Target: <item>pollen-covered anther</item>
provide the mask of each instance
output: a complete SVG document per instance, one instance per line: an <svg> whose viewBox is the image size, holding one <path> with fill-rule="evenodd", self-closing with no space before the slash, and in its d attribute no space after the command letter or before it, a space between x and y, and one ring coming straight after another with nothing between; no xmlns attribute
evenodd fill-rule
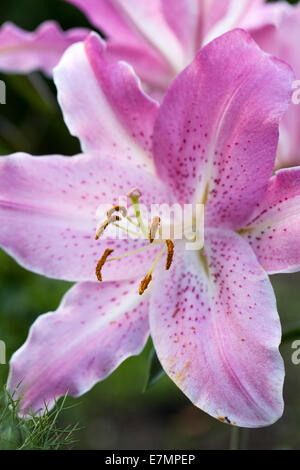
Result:
<svg viewBox="0 0 300 470"><path fill-rule="evenodd" d="M101 271L108 257L114 250L110 249L106 249L97 264L96 269L96 274L97 278L101 283L102 281L102 276Z"/></svg>
<svg viewBox="0 0 300 470"><path fill-rule="evenodd" d="M100 236L102 236L107 227L111 224L117 221L121 221L121 217L117 215L113 215L113 216L108 217L101 225L97 231L95 238L95 240L98 240Z"/></svg>
<svg viewBox="0 0 300 470"><path fill-rule="evenodd" d="M123 217L126 217L127 215L127 209L123 206L116 205L111 208L111 209L107 211L107 217L109 218L116 212L120 212Z"/></svg>
<svg viewBox="0 0 300 470"><path fill-rule="evenodd" d="M148 287L152 279L152 275L147 274L147 276L141 281L139 291L139 295L142 295Z"/></svg>
<svg viewBox="0 0 300 470"><path fill-rule="evenodd" d="M153 243L154 240L157 232L158 231L161 219L157 216L155 217L154 217L150 227L149 234L149 239L150 243Z"/></svg>
<svg viewBox="0 0 300 470"><path fill-rule="evenodd" d="M166 264L165 269L168 270L170 269L173 259L174 253L174 244L172 240L166 240L167 249L168 249Z"/></svg>

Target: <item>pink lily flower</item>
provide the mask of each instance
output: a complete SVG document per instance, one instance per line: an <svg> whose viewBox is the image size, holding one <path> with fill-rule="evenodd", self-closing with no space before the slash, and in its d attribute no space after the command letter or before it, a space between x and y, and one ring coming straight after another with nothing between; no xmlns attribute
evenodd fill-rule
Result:
<svg viewBox="0 0 300 470"><path fill-rule="evenodd" d="M120 59L132 64L142 80L147 92L157 99L161 100L170 82L194 57L198 49L213 39L235 27L240 27L249 31L262 49L288 62L300 77L299 55L296 45L299 41L300 7L293 7L284 3L268 4L263 0L157 0L149 2L148 0L66 0L83 10L93 25L106 33L108 37L108 54L112 60ZM84 40L90 32L83 28L77 28L64 32L55 21L46 21L34 32L27 32L8 22L0 28L0 71L14 73L28 73L38 69L50 75L64 52L71 44ZM293 106L285 116L280 128L280 137L276 168L298 165L300 161L300 116L299 107Z"/></svg>
<svg viewBox="0 0 300 470"><path fill-rule="evenodd" d="M132 65L148 89L159 96L165 92L171 80L192 61L198 49L216 37L236 27L240 27L252 31L271 25L276 25L286 10L286 4L267 5L263 0L112 0L67 0L82 10L94 26L104 32L108 38L108 53L112 59L124 60ZM58 61L59 57L71 42L84 40L85 30L62 32L55 24L46 22L34 33L24 32L10 24L4 25L0 33L0 69L4 71L27 72L38 68L49 72Z"/></svg>
<svg viewBox="0 0 300 470"><path fill-rule="evenodd" d="M294 271L300 267L299 230L300 168L280 171L272 177L278 139L278 124L291 99L293 74L286 64L262 52L246 32L235 29L202 48L192 63L172 83L161 106L143 92L133 69L124 62L111 62L101 39L93 32L88 39L69 48L54 73L59 99L67 125L89 154L72 157L53 156L37 157L21 154L0 158L0 245L24 267L48 276L77 282L65 296L58 310L39 317L32 327L26 342L12 357L8 386L12 391L22 380L21 405L23 412L40 409L68 391L73 396L79 396L109 375L126 357L141 352L150 332L163 369L194 404L221 421L239 426L254 427L269 425L278 419L283 411L282 389L284 377L284 365L278 349L281 337L281 329L274 294L267 273ZM134 187L142 192L140 200L148 209L153 204L188 204L205 203L205 237L203 250L186 251L184 239L174 241L173 250L168 247L169 271L164 266L166 251L158 261L157 253L166 243L150 243L147 237L117 240L108 232L106 238L94 239L97 223L96 213L100 203L114 205ZM101 264L103 283L97 281L95 271L99 258L107 248L115 250L114 257ZM140 296L141 283L150 273L154 278Z"/></svg>
<svg viewBox="0 0 300 470"><path fill-rule="evenodd" d="M300 5L294 7L290 7L288 14L284 15L276 28L270 26L263 28L255 33L254 38L263 49L270 53L275 55L290 64L293 68L296 74L297 79L300 80L300 57L298 47L300 40ZM277 167L288 167L300 164L300 95L299 90L300 86L300 82L294 84L298 90L294 90L298 97L293 105L286 114L281 125L280 132L280 141L277 162Z"/></svg>

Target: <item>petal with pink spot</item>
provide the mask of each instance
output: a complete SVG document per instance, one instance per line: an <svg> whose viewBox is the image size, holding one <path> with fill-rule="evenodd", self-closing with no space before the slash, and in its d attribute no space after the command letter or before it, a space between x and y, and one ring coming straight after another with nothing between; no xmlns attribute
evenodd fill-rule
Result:
<svg viewBox="0 0 300 470"><path fill-rule="evenodd" d="M10 363L10 372L8 380L8 389L12 392L17 388L17 395L21 397L20 407L23 414L33 409L36 413L46 405L52 407L56 399L67 393L73 396L78 396L88 391L99 381L104 379L127 358L141 352L147 340L149 332L148 319L148 296L141 298L137 293L138 285L134 280L101 284L93 283L83 283L75 285L66 295L57 311L41 315L31 328L27 341L13 356Z"/></svg>
<svg viewBox="0 0 300 470"><path fill-rule="evenodd" d="M266 274L258 263L254 253L246 242L238 235L231 231L209 229L206 233L205 249L204 256L197 252L177 252L177 260L170 273L161 275L153 287L150 309L150 330L158 356L165 370L175 383L196 406L222 421L243 427L256 427L270 425L281 416L283 409L282 389L284 376L283 362L278 349L281 338L281 329L273 290Z"/></svg>
<svg viewBox="0 0 300 470"><path fill-rule="evenodd" d="M119 198L124 196L130 210L130 203L125 195L135 186L142 190L141 202L150 210L150 204L170 203L172 196L167 188L156 178L147 172L125 163L97 155L80 155L73 157L51 156L35 157L24 154L17 154L0 158L0 245L24 267L38 273L50 277L72 281L96 281L95 269L98 261L106 248L114 249L114 257L149 245L149 241L124 232L123 236L118 236L115 227L108 231L99 240L95 240L96 229L106 218L106 211L115 204L120 204ZM157 245L129 257L106 263L103 269L103 281L143 277L151 265L159 248ZM129 225L120 223L128 229Z"/></svg>
<svg viewBox="0 0 300 470"><path fill-rule="evenodd" d="M250 220L245 229L241 232L246 240L250 243L264 269L270 274L285 272L292 272L299 271L300 265L300 167L278 171L271 179L269 183L268 189L262 201L258 204Z"/></svg>
<svg viewBox="0 0 300 470"><path fill-rule="evenodd" d="M179 201L186 203L193 201L206 202L206 224L236 228L247 220L251 211L264 194L274 165L278 140L278 122L290 103L293 77L293 73L288 66L261 51L251 37L243 30L234 30L220 37L201 49L192 64L178 76L170 87L160 108L154 131L154 155L158 173L171 186Z"/></svg>

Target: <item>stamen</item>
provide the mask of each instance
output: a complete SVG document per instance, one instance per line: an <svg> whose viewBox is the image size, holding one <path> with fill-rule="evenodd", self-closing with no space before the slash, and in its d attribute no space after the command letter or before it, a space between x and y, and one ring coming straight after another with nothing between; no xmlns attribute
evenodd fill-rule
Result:
<svg viewBox="0 0 300 470"><path fill-rule="evenodd" d="M166 249L165 245L164 247L158 254L150 270L146 276L141 282L139 292L140 295L144 294L143 293L147 288L149 284L152 279L152 273L155 267L159 261Z"/></svg>
<svg viewBox="0 0 300 470"><path fill-rule="evenodd" d="M173 241L169 240L166 240L167 249L168 249L166 264L166 270L169 270L171 266L173 260L174 252L174 245Z"/></svg>
<svg viewBox="0 0 300 470"><path fill-rule="evenodd" d="M142 295L148 287L152 279L152 275L147 274L147 276L141 281L139 291L139 295Z"/></svg>
<svg viewBox="0 0 300 470"><path fill-rule="evenodd" d="M98 262L96 268L96 274L97 278L101 283L102 281L102 276L101 272L102 268L107 260L108 256L115 250L110 249L106 249L104 253Z"/></svg>
<svg viewBox="0 0 300 470"><path fill-rule="evenodd" d="M127 209L123 206L115 205L108 211L107 212L107 217L109 218L116 212L120 212L124 218L125 217L127 216Z"/></svg>
<svg viewBox="0 0 300 470"><path fill-rule="evenodd" d="M136 232L125 227L123 227L120 225L116 223L113 224L113 225L118 228L128 233L130 233L136 237L137 238L141 238L145 239L144 238L143 234L139 233Z"/></svg>
<svg viewBox="0 0 300 470"><path fill-rule="evenodd" d="M95 240L98 240L101 235L102 237L102 235L108 226L109 225L117 221L120 221L121 219L122 218L116 215L113 215L105 220L99 228L96 233Z"/></svg>
<svg viewBox="0 0 300 470"><path fill-rule="evenodd" d="M140 252L149 248L154 244L164 244L163 248L157 255L150 270L140 284L139 290L139 294L142 295L148 287L152 279L152 274L161 257L167 250L167 256L165 269L169 270L172 264L174 255L174 242L170 239L155 239L158 232L160 229L161 218L157 216L153 218L150 228L146 228L142 219L139 199L142 194L140 190L135 188L130 191L126 196L131 199L137 223L132 221L128 216L126 207L122 206L116 205L107 211L107 218L102 224L97 231L95 239L97 240L104 232L109 225L112 224L118 228L134 234L135 236L140 237L144 236L149 240L150 245L141 247L128 253L123 254L114 258L107 259L114 250L110 249L106 249L97 264L95 272L98 280L102 283L102 275L101 270L106 262L115 261ZM143 234L137 233L116 223L118 221L122 220L122 217L130 222L141 230Z"/></svg>
<svg viewBox="0 0 300 470"><path fill-rule="evenodd" d="M148 236L150 243L153 243L154 240L160 224L161 219L160 218L156 216L153 220L151 224L149 234Z"/></svg>
<svg viewBox="0 0 300 470"><path fill-rule="evenodd" d="M130 252L125 253L116 257L112 258L106 261L109 262L117 260L122 259L129 256L140 253L141 252L150 248L150 246L149 245L145 246L144 246Z"/></svg>

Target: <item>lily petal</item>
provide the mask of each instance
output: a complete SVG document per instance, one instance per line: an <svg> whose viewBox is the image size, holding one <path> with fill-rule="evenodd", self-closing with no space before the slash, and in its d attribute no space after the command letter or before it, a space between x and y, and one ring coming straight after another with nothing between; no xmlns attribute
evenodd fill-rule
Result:
<svg viewBox="0 0 300 470"><path fill-rule="evenodd" d="M300 235L300 167L297 167L278 171L275 176L271 178L268 189L262 201L258 204L256 209L252 216L250 221L242 232L244 237L251 245L264 269L270 274L285 272L294 272L300 270L300 247L299 243Z"/></svg>
<svg viewBox="0 0 300 470"><path fill-rule="evenodd" d="M276 300L270 283L266 274L259 265L254 253L242 237L231 231L209 229L206 234L204 258L197 252L186 251L174 265L171 276L161 275L154 285L150 308L150 330L158 356L164 368L171 378L196 406L222 421L243 427L258 427L272 424L281 416L283 409L282 390L284 374L283 362L278 349L281 337L280 321L276 309Z"/></svg>
<svg viewBox="0 0 300 470"><path fill-rule="evenodd" d="M196 52L201 47L201 39L203 32L204 23L206 22L206 16L213 12L211 8L212 0L161 0L163 14L167 23L178 39L184 51L184 66L193 60Z"/></svg>
<svg viewBox="0 0 300 470"><path fill-rule="evenodd" d="M64 51L73 43L84 40L90 31L82 28L75 28L68 31L63 31L57 23L53 21L48 21L43 23L33 32L24 31L13 24L9 22L4 23L0 29L0 70L5 72L16 73L28 73L35 70L41 70L47 74L51 75L54 67L59 61Z"/></svg>
<svg viewBox="0 0 300 470"><path fill-rule="evenodd" d="M86 152L95 151L119 158L153 170L153 165L151 153L153 127L157 112L158 104L142 91L139 80L130 66L122 62L111 62L107 59L105 44L96 33L92 33L84 43L79 43L69 48L54 71L54 78L58 91L58 99L62 109L66 123L71 133L80 139L82 148Z"/></svg>
<svg viewBox="0 0 300 470"><path fill-rule="evenodd" d="M170 8L167 2L159 0L146 1L136 0L104 0L100 1L90 0L68 0L86 13L91 22L107 34L109 51L114 57L121 58L133 65L139 76L150 84L165 88L172 77L176 75L188 62L188 58L192 59L193 53L194 30L197 29L197 23L200 5L199 0L180 0L175 2L175 10L179 15L174 23L175 12L170 12L174 7L174 0ZM186 37L190 34L189 41Z"/></svg>
<svg viewBox="0 0 300 470"><path fill-rule="evenodd" d="M57 311L40 316L31 328L27 341L13 356L10 363L10 372L8 380L8 389L13 392L20 385L17 393L21 395L20 407L23 413L28 413L31 408L36 412L44 408L46 403L48 407L53 406L55 400L67 393L72 396L78 396L88 391L99 381L104 379L127 358L141 352L147 340L149 332L148 319L148 297L138 297L137 291L138 287L135 281L105 283L101 285L94 283L77 284L67 293Z"/></svg>
<svg viewBox="0 0 300 470"><path fill-rule="evenodd" d="M267 25L277 24L283 13L284 5L265 5L264 0L151 0L95 0L67 0L85 12L92 24L104 31L108 37L108 52L113 59L121 59L133 65L137 73L155 96L162 95L172 78L191 62L197 50L202 46L218 36L236 27L252 30L261 28Z"/></svg>
<svg viewBox="0 0 300 470"><path fill-rule="evenodd" d="M158 173L171 187L181 202L188 203L192 200L206 203L206 223L211 226L215 225L234 228L245 221L266 190L274 165L278 140L278 122L290 103L293 77L291 69L285 64L261 51L249 34L241 30L234 30L215 40L199 51L193 63L178 76L170 87L160 108L154 131L154 155Z"/></svg>
<svg viewBox="0 0 300 470"><path fill-rule="evenodd" d="M17 154L0 158L0 245L24 267L38 273L51 277L73 281L96 281L95 269L98 261L106 248L115 249L115 257L150 244L147 240L132 236L117 237L114 228L95 242L96 229L106 218L106 211L115 204L120 204L119 197L125 196L134 186L143 189L142 201L149 210L152 203L170 202L170 194L167 188L149 173L125 163L97 155L80 155L73 157L52 156L34 157L24 154ZM134 255L104 265L103 272L103 280L109 280L136 278L145 275L145 266L152 264L158 245Z"/></svg>
<svg viewBox="0 0 300 470"><path fill-rule="evenodd" d="M274 4L265 2L265 0L221 0L223 1L213 0L210 4L209 11L211 15L214 10L214 15L219 17L210 28L206 31L206 35L202 44L206 44L212 40L228 31L237 27L253 32L260 31L263 27L273 26L278 27L283 18L288 14L292 7L282 2Z"/></svg>
<svg viewBox="0 0 300 470"><path fill-rule="evenodd" d="M295 44L299 44L300 40L300 5L296 6L289 6L287 13L282 19L277 27L267 27L254 33L254 38L261 47L268 52L273 54L290 64L295 71L298 80L300 76L300 60L298 48ZM279 147L277 163L277 168L296 165L300 165L300 105L293 104L288 111L281 122Z"/></svg>

